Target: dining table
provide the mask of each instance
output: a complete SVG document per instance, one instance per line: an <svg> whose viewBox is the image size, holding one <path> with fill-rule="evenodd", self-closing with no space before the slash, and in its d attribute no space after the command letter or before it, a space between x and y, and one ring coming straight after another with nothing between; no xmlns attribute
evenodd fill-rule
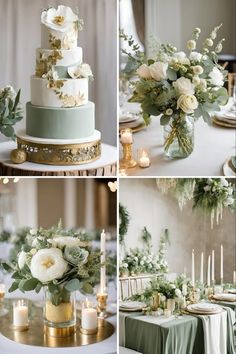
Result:
<svg viewBox="0 0 236 354"><path fill-rule="evenodd" d="M141 126L140 129L134 129L132 150L133 156L137 163L135 167L123 169L121 176L173 176L192 176L196 177L209 176L218 176L227 175L228 169L225 168L226 163L231 157L236 155L236 132L235 128L229 128L217 125L213 122L210 126L201 119L195 122L194 142L194 149L191 155L186 158L171 159L165 156L163 147L164 141L163 127L160 123L160 117L156 116L151 116L151 125L145 126ZM144 149L148 151L150 159L150 166L145 168L139 166L138 161L138 149ZM140 111L140 106L136 103L126 103L123 107L123 115L127 112L136 112ZM121 160L123 155L121 143L120 145L119 154ZM227 106L221 109L227 109L232 103L232 97ZM120 125L120 129L125 127L125 124ZM234 172L227 176L235 176Z"/></svg>

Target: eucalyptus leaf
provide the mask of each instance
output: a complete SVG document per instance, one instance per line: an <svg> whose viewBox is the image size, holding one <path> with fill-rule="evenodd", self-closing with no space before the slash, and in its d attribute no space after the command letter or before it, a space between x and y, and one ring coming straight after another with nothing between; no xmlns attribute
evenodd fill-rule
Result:
<svg viewBox="0 0 236 354"><path fill-rule="evenodd" d="M177 79L177 75L176 71L170 68L168 68L167 72L167 76L169 80L174 81L178 80Z"/></svg>
<svg viewBox="0 0 236 354"><path fill-rule="evenodd" d="M83 289L85 293L89 294L93 294L93 288L91 284L86 282L84 282L82 288Z"/></svg>
<svg viewBox="0 0 236 354"><path fill-rule="evenodd" d="M77 279L73 279L69 281L68 281L64 287L67 291L72 292L80 289L81 288L81 284L79 280Z"/></svg>
<svg viewBox="0 0 236 354"><path fill-rule="evenodd" d="M160 119L160 124L163 126L168 125L170 121L171 117L170 116L162 115L162 117Z"/></svg>
<svg viewBox="0 0 236 354"><path fill-rule="evenodd" d="M15 282L17 281L13 282L11 286L8 290L9 293L13 292L18 289L19 283L20 282Z"/></svg>
<svg viewBox="0 0 236 354"><path fill-rule="evenodd" d="M22 286L25 291L30 291L35 289L39 281L37 281L39 280L35 278L31 278L29 279L28 279L24 282Z"/></svg>

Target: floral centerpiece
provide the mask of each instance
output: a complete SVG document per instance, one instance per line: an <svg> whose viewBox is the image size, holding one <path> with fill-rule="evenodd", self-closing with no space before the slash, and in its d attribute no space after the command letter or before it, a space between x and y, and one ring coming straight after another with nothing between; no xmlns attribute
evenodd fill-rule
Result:
<svg viewBox="0 0 236 354"><path fill-rule="evenodd" d="M157 253L152 250L151 241L151 236L145 227L143 230L142 236L144 240L146 239L145 243L145 247L141 249L137 248L129 250L125 255L120 265L120 273L127 273L133 275L142 273L151 274L155 274L159 273L163 274L168 272L168 265L165 259L165 251L166 243L168 240L168 232L166 229L160 240L158 252Z"/></svg>
<svg viewBox="0 0 236 354"><path fill-rule="evenodd" d="M69 231L63 230L60 224L58 226L47 230L42 228L35 230L30 230L26 237L26 241L18 255L18 261L16 265L4 263L2 264L5 269L13 272L12 277L14 280L8 292L12 292L18 289L23 292L34 290L37 294L43 287L45 291L44 320L47 327L59 328L66 327L74 327L76 322L75 305L75 291L78 290L83 293L93 293L93 287L97 275L100 269L100 252L92 250L90 243L86 241L86 237L71 230Z"/></svg>
<svg viewBox="0 0 236 354"><path fill-rule="evenodd" d="M217 53L221 52L224 39L222 39L215 45L214 41L217 39L217 33L221 25L214 28L207 39L204 40L201 52L196 50L199 37L201 32L200 28L194 28L192 39L187 42L188 54L182 51L178 52L176 48L169 44L159 44L155 58L148 59L134 42L132 38L121 32L121 37L131 46L132 52L124 51L132 62L138 76L138 79L133 82L134 89L133 94L129 101L141 103L144 121L149 125L151 116L160 116L161 125L164 125L164 148L166 155L172 158L181 157L186 157L192 153L194 146L194 122L201 117L209 124L211 123L211 113L220 110L220 106L226 104L228 100L227 90L223 87L227 73L218 63Z"/></svg>
<svg viewBox="0 0 236 354"><path fill-rule="evenodd" d="M11 140L15 140L15 136L14 125L18 122L23 119L23 111L22 107L20 103L20 89L17 93L13 87L8 85L4 88L0 90L0 132L7 137L13 139Z"/></svg>

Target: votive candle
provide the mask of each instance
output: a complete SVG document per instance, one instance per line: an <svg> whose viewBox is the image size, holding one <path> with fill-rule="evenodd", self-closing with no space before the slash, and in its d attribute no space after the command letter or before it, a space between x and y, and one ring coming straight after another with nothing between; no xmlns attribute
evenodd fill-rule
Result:
<svg viewBox="0 0 236 354"><path fill-rule="evenodd" d="M121 131L121 143L126 144L132 144L133 140L132 131L129 129L125 129Z"/></svg>
<svg viewBox="0 0 236 354"><path fill-rule="evenodd" d="M18 300L13 302L13 325L17 327L23 327L28 326L28 308L27 301L25 300Z"/></svg>
<svg viewBox="0 0 236 354"><path fill-rule="evenodd" d="M86 301L81 311L81 325L82 329L89 330L95 330L97 327L97 313L96 309L93 308L91 303L87 301Z"/></svg>

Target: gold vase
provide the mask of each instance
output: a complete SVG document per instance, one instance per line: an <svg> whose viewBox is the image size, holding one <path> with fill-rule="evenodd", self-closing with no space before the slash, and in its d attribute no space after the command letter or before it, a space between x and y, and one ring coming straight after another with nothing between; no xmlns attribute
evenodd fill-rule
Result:
<svg viewBox="0 0 236 354"><path fill-rule="evenodd" d="M123 169L135 167L137 164L135 160L133 159L132 148L132 143L122 143L123 151L123 158L119 161L119 165L120 169Z"/></svg>

